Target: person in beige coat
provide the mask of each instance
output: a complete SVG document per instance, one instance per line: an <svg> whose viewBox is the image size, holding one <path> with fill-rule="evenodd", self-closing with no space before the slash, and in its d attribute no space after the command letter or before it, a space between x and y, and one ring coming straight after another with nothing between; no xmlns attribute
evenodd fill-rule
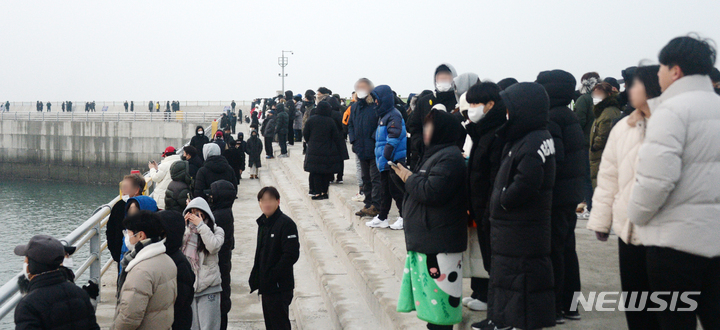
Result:
<svg viewBox="0 0 720 330"><path fill-rule="evenodd" d="M630 101L636 110L631 115L620 120L611 131L603 153L597 178L597 186L593 195L593 208L587 225L587 229L594 230L599 241L607 241L611 230L619 236L619 260L622 292L637 292L650 291L645 261L646 248L642 243L634 225L628 219L627 209L636 175L637 155L644 138L647 119L651 116L647 100L661 95L657 74L659 66L645 66L637 69L629 91ZM660 329L655 313L644 311L626 311L626 317L629 329Z"/></svg>
<svg viewBox="0 0 720 330"><path fill-rule="evenodd" d="M177 269L173 261L165 252L163 228L159 216L149 211L140 211L135 214L127 217L123 222L125 229L125 244L130 249L125 255L121 262L123 271L118 280L119 291L117 298L116 310L111 330L171 330L174 318L174 304L177 294Z"/></svg>
<svg viewBox="0 0 720 330"><path fill-rule="evenodd" d="M187 206L183 214L186 221L186 227L181 249L187 258L195 274L195 296L192 304L193 316L192 330L219 330L221 323L221 315L220 294L222 290L218 254L224 242L225 233L221 227L216 225L214 216L207 202L202 197L195 197Z"/></svg>

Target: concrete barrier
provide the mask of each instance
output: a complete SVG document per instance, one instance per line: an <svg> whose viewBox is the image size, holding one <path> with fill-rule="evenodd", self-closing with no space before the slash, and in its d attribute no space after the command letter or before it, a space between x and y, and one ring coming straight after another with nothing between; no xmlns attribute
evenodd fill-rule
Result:
<svg viewBox="0 0 720 330"><path fill-rule="evenodd" d="M167 146L181 147L192 138L197 125L206 126L208 123L155 122L47 122L15 120L0 122L0 177L9 178L49 180L108 184L117 184L124 174L129 174L131 169L147 170L148 160L155 160L159 163L162 159L161 154Z"/></svg>

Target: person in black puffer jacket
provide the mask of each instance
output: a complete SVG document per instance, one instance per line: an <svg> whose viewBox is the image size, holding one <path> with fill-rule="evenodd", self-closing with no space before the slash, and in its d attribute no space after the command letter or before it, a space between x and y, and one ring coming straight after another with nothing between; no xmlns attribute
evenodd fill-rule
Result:
<svg viewBox="0 0 720 330"><path fill-rule="evenodd" d="M491 257L490 236L490 212L488 208L494 182L500 165L504 143L505 142L494 133L506 122L506 108L500 96L501 88L492 82L483 82L470 87L466 95L466 99L472 109L468 110L469 123L465 127L473 143L468 160L468 179L469 213L471 218L476 223L478 239L484 268L489 274ZM471 283L473 293L471 298L487 303L488 278L473 277Z"/></svg>
<svg viewBox="0 0 720 330"><path fill-rule="evenodd" d="M203 149L204 145L210 142L209 138L205 135L204 128L201 126L197 126L196 129L196 135L192 137L191 141L190 142L190 146L193 146L200 153ZM199 156L202 158L202 155Z"/></svg>
<svg viewBox="0 0 720 330"><path fill-rule="evenodd" d="M172 164L170 170L170 174L173 181L168 185L165 197L165 210L173 210L179 212L184 211L190 193L192 180L189 174L189 161L177 161Z"/></svg>
<svg viewBox="0 0 720 330"><path fill-rule="evenodd" d="M550 99L549 122L548 128L554 140L556 168L555 184L553 190L551 219L552 231L552 259L555 288L556 320L562 323L563 312L572 317L578 313L569 311L574 292L580 291L580 281L578 257L575 247L575 229L577 220L576 207L583 200L582 187L584 178L587 171L585 157L584 134L576 115L568 107L573 97L576 80L570 73L560 70L540 72L536 82L543 85Z"/></svg>
<svg viewBox="0 0 720 330"><path fill-rule="evenodd" d="M189 162L189 174L191 178L195 178L198 170L203 166L203 160L201 155L199 154L200 152L192 146L188 145L183 148L183 152L181 156L181 159Z"/></svg>
<svg viewBox="0 0 720 330"><path fill-rule="evenodd" d="M289 115L285 107L284 103L278 103L276 106L275 115L272 117L275 117L275 134L277 134L278 142L280 149L282 158L287 156L287 140L289 120Z"/></svg>
<svg viewBox="0 0 720 330"><path fill-rule="evenodd" d="M234 218L232 208L236 196L235 189L231 182L224 180L214 182L211 186L210 205L215 220L215 224L221 227L225 233L224 242L218 254L222 288L221 297L221 330L227 329L228 315L232 305L230 297L231 289L231 281L230 272L232 268L231 255L235 245L234 236Z"/></svg>
<svg viewBox="0 0 720 330"><path fill-rule="evenodd" d="M28 293L21 298L16 307L14 315L15 329L25 330L38 329L67 330L84 329L100 329L96 321L95 312L86 291L69 281L64 272L59 269L65 255L65 250L61 242L54 238L44 235L35 235L27 245L18 245L14 250L15 255L24 257L26 270L29 281Z"/></svg>
<svg viewBox="0 0 720 330"><path fill-rule="evenodd" d="M525 329L535 329L555 326L555 314L551 254L551 220L552 192L555 176L555 153L552 136L547 129L548 123L549 97L541 85L534 83L517 83L500 93L507 108L509 119L497 132L506 142L501 163L493 189L490 206L491 240L492 251L488 305L488 318L497 324Z"/></svg>
<svg viewBox="0 0 720 330"><path fill-rule="evenodd" d="M425 151L418 165L418 170L413 173L400 164L392 167L399 178L405 182L405 192L403 206L404 228L407 252L406 269L415 268L412 273L408 272L404 274L398 306L399 312L409 312L416 309L416 300L427 307L417 310L419 318L428 322L428 329L453 329L452 325L461 322L463 307L460 300L462 291L462 253L467 247L467 195L464 190L467 172L462 151L456 145L456 132L463 129L460 122L451 114L440 110L432 110L426 118L424 139ZM443 292L438 296L436 286ZM437 303L437 298L448 299ZM429 279L432 285L423 284Z"/></svg>
<svg viewBox="0 0 720 330"><path fill-rule="evenodd" d="M166 253L173 261L177 268L177 296L174 305L174 321L172 325L172 330L187 330L191 328L193 319L192 307L191 307L194 297L194 291L195 275L189 262L186 257L180 249L182 245L183 236L185 229L185 222L181 212L165 210L158 213L161 219L162 224L166 234L166 240L164 244L166 248Z"/></svg>
<svg viewBox="0 0 720 330"><path fill-rule="evenodd" d="M192 198L201 197L207 201L207 196L210 192L211 184L216 181L222 180L226 180L232 183L237 191L238 181L231 166L229 165L227 160L220 153L220 148L217 144L211 143L207 143L204 148L203 153L205 157L205 161L203 167L199 170L195 179Z"/></svg>
<svg viewBox="0 0 720 330"><path fill-rule="evenodd" d="M227 160L230 165L233 169L234 174L239 181L241 178L242 172L241 168L244 168L245 155L245 151L237 146L237 142L233 140L228 146L228 148L221 153Z"/></svg>
<svg viewBox="0 0 720 330"><path fill-rule="evenodd" d="M331 113L331 117L334 121L338 129L339 135L340 140L338 145L340 148L340 152L343 160L349 159L349 155L346 142L345 144L345 136L343 133L342 117L343 115L340 111L340 103L337 98L333 97L328 97L328 103L330 103L332 111ZM341 162L341 167L340 171L336 173L337 175L336 180L330 180L339 183L343 183L344 167L344 162Z"/></svg>
<svg viewBox="0 0 720 330"><path fill-rule="evenodd" d="M261 130L262 135L264 138L265 151L266 155L266 159L270 159L274 158L274 154L272 146L276 132L276 124L275 111L274 109L267 112L267 116L263 122Z"/></svg>
<svg viewBox="0 0 720 330"><path fill-rule="evenodd" d="M303 132L303 136L307 144L307 150L304 162L304 170L310 173L309 178L310 182L310 191L314 194L313 199L327 199L328 186L332 175L339 172L342 168L343 159L340 134L334 120L331 117L331 105L325 101L321 101L315 110L316 114L311 116L306 123Z"/></svg>
<svg viewBox="0 0 720 330"><path fill-rule="evenodd" d="M263 144L259 137L258 133L256 129L252 129L251 136L247 142L245 148L245 152L248 156L248 165L250 168L250 179L258 179L258 170L261 166L261 155L263 148Z"/></svg>

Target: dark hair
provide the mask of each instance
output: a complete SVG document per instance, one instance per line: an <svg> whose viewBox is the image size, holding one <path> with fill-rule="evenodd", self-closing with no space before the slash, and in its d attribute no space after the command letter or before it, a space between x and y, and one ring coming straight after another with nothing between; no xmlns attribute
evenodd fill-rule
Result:
<svg viewBox="0 0 720 330"><path fill-rule="evenodd" d="M331 95L332 93L333 92L329 89L325 87L319 87L317 91L320 93L327 95Z"/></svg>
<svg viewBox="0 0 720 330"><path fill-rule="evenodd" d="M141 176L137 174L132 174L124 176L123 180L130 180L134 187L138 188L139 195L140 193L141 195L145 187L146 182L144 178Z"/></svg>
<svg viewBox="0 0 720 330"><path fill-rule="evenodd" d="M188 155L192 157L196 157L198 154L198 153L197 149L193 146L188 145L183 148L183 151Z"/></svg>
<svg viewBox="0 0 720 330"><path fill-rule="evenodd" d="M467 102L471 104L486 104L491 101L498 103L501 99L500 95L501 89L497 84L490 82L482 82L469 87L471 88L467 91L466 98Z"/></svg>
<svg viewBox="0 0 720 330"><path fill-rule="evenodd" d="M261 189L258 193L257 198L259 202L265 194L269 194L277 200L281 199L280 198L280 195L278 191L275 187L271 186L266 186Z"/></svg>
<svg viewBox="0 0 720 330"><path fill-rule="evenodd" d="M613 91L613 86L606 82L603 82L598 84L593 88L593 90L591 91L600 90L606 93L608 96L612 95Z"/></svg>
<svg viewBox="0 0 720 330"><path fill-rule="evenodd" d="M140 211L125 218L122 223L125 229L133 231L135 233L143 231L148 238L162 238L164 235L164 229L160 218L156 213L145 210L140 210Z"/></svg>
<svg viewBox="0 0 720 330"><path fill-rule="evenodd" d="M713 69L709 75L711 79L712 82L715 83L720 82L720 70L717 69L719 68L713 68Z"/></svg>
<svg viewBox="0 0 720 330"><path fill-rule="evenodd" d="M644 85L646 96L649 99L654 98L660 96L662 92L661 88L659 84L658 72L660 67L657 65L650 66L645 66L639 67L635 70L634 74L634 78L640 83Z"/></svg>
<svg viewBox="0 0 720 330"><path fill-rule="evenodd" d="M500 90L504 90L513 85L518 83L518 81L514 78L510 77L508 78L506 78L501 80L496 84L502 89Z"/></svg>
<svg viewBox="0 0 720 330"><path fill-rule="evenodd" d="M585 73L581 78L581 82L582 81L592 78L595 78L599 80L600 78L599 74L596 72L587 72L589 73Z"/></svg>
<svg viewBox="0 0 720 330"><path fill-rule="evenodd" d="M659 62L664 65L672 67L679 66L684 75L709 75L713 69L716 59L716 51L710 39L702 39L696 35L690 35L672 39L659 53Z"/></svg>

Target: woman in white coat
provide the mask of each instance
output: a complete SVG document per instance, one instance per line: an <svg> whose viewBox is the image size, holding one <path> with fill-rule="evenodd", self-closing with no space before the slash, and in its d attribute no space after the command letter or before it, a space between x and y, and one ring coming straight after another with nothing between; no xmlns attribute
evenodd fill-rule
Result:
<svg viewBox="0 0 720 330"><path fill-rule="evenodd" d="M192 330L219 330L221 321L220 294L222 290L218 254L223 244L225 234L222 228L214 223L215 219L207 201L197 196L187 206L183 213L186 223L185 233L183 239L182 251L190 263L195 275L195 296L192 305L193 317Z"/></svg>
<svg viewBox="0 0 720 330"><path fill-rule="evenodd" d="M163 159L159 165L153 162L149 163L150 171L149 176L151 181L155 182L156 185L154 189L151 197L156 201L158 209L165 210L165 196L168 185L173 181L170 173L170 169L173 163L181 160L180 155L177 155L173 146L168 146L162 155Z"/></svg>
<svg viewBox="0 0 720 330"><path fill-rule="evenodd" d="M628 219L627 210L635 178L638 152L644 138L647 121L651 115L647 100L659 96L661 92L657 74L660 66L645 66L637 69L629 91L630 102L636 109L631 115L620 120L611 131L601 159L596 188L592 200L593 209L586 228L595 231L598 240L607 242L611 229L619 238L619 260L622 292L650 292L646 267L646 250L632 223ZM660 329L656 315L646 309L653 306L648 303L643 311L625 311L629 329ZM636 297L634 305L638 306L640 297ZM632 301L632 297L628 296L625 301Z"/></svg>

